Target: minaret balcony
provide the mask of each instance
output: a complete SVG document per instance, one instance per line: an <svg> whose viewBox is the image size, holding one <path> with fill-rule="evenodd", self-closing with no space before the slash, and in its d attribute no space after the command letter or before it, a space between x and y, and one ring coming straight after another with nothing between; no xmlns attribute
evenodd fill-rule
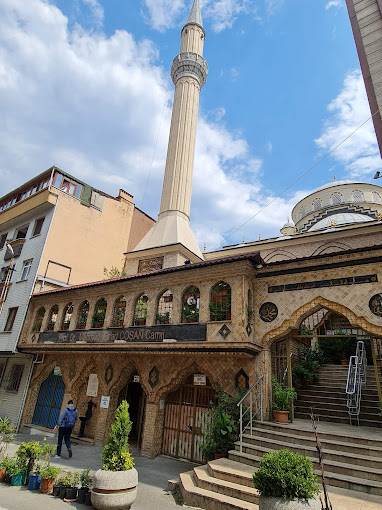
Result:
<svg viewBox="0 0 382 510"><path fill-rule="evenodd" d="M195 53L189 52L184 53L180 53L174 60L172 65L171 76L175 85L179 79L188 76L197 79L200 85L203 86L206 81L208 74L208 65L206 60L202 56Z"/></svg>

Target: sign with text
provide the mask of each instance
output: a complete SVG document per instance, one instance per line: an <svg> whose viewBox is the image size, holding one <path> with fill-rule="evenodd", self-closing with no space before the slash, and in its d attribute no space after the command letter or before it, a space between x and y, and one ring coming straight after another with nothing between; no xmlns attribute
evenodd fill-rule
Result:
<svg viewBox="0 0 382 510"><path fill-rule="evenodd" d="M206 386L207 382L206 377L206 375L202 374L194 374L194 385L199 386Z"/></svg>
<svg viewBox="0 0 382 510"><path fill-rule="evenodd" d="M59 331L48 331L40 333L38 343L42 343L46 344L53 343L64 344L87 343L91 344L130 343L151 343L192 342L197 342L206 341L207 332L207 328L206 324L185 324L183 325L161 325L148 327L142 326L123 329L78 330L61 332Z"/></svg>
<svg viewBox="0 0 382 510"><path fill-rule="evenodd" d="M102 396L100 402L100 408L104 409L108 409L109 408L110 400L110 396Z"/></svg>

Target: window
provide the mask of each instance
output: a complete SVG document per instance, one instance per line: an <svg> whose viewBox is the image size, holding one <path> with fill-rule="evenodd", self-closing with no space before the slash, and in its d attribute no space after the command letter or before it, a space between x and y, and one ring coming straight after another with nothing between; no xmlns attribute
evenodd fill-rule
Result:
<svg viewBox="0 0 382 510"><path fill-rule="evenodd" d="M33 259L28 259L23 262L23 267L21 277L21 281L27 280L29 276L31 269L33 261Z"/></svg>
<svg viewBox="0 0 382 510"><path fill-rule="evenodd" d="M5 233L0 236L0 249L2 249L3 248L5 244L7 239L8 233Z"/></svg>
<svg viewBox="0 0 382 510"><path fill-rule="evenodd" d="M340 192L336 192L331 195L331 199L332 205L338 205L342 203L343 201L343 196Z"/></svg>
<svg viewBox="0 0 382 510"><path fill-rule="evenodd" d="M314 199L312 203L313 211L317 211L322 208L322 203L321 199Z"/></svg>
<svg viewBox="0 0 382 510"><path fill-rule="evenodd" d="M45 219L44 217L36 220L34 226L32 237L39 235L41 232Z"/></svg>
<svg viewBox="0 0 382 510"><path fill-rule="evenodd" d="M63 314L62 322L61 326L61 330L63 330L65 331L69 329L72 315L73 313L74 308L71 302L65 307Z"/></svg>
<svg viewBox="0 0 382 510"><path fill-rule="evenodd" d="M112 322L111 327L123 327L127 303L125 298L122 296L117 299L114 304Z"/></svg>
<svg viewBox="0 0 382 510"><path fill-rule="evenodd" d="M48 321L46 329L48 331L52 331L55 329L55 325L57 321L59 309L58 305L55 305L50 309Z"/></svg>
<svg viewBox="0 0 382 510"><path fill-rule="evenodd" d="M22 378L23 373L24 369L24 365L16 364L11 367L11 368L8 382L6 387L7 391L16 392L18 392Z"/></svg>
<svg viewBox="0 0 382 510"><path fill-rule="evenodd" d="M32 332L35 333L36 333L41 331L42 325L45 315L46 311L44 307L40 307L37 312L36 314L34 323L32 328Z"/></svg>
<svg viewBox="0 0 382 510"><path fill-rule="evenodd" d="M76 329L81 330L85 329L87 324L87 321L89 313L89 303L86 299L86 301L82 302L80 306L79 307Z"/></svg>
<svg viewBox="0 0 382 510"><path fill-rule="evenodd" d="M107 307L107 302L103 297L96 302L93 315L92 322L92 328L102 328L104 325Z"/></svg>
<svg viewBox="0 0 382 510"><path fill-rule="evenodd" d="M372 193L373 197L373 201L376 203L382 204L380 203L382 203L382 199L380 193L376 192L374 192ZM1 241L0 243L0 249L1 247Z"/></svg>
<svg viewBox="0 0 382 510"><path fill-rule="evenodd" d="M24 239L26 238L29 226L30 225L26 225L20 228L16 231L16 235L15 239Z"/></svg>
<svg viewBox="0 0 382 510"><path fill-rule="evenodd" d="M170 289L163 292L158 301L157 311L156 318L156 324L169 324L171 323L173 308L173 294Z"/></svg>
<svg viewBox="0 0 382 510"><path fill-rule="evenodd" d="M9 269L11 269L7 266L2 268L1 267L0 274L0 283L1 283L5 282L8 272Z"/></svg>
<svg viewBox="0 0 382 510"><path fill-rule="evenodd" d="M223 321L231 319L231 289L230 285L222 281L212 287L210 297L210 321Z"/></svg>
<svg viewBox="0 0 382 510"><path fill-rule="evenodd" d="M11 332L13 327L16 316L17 315L18 307L13 307L8 309L8 315L6 323L4 330L6 332Z"/></svg>
<svg viewBox="0 0 382 510"><path fill-rule="evenodd" d="M191 286L184 291L182 299L182 323L195 323L199 322L200 298L200 292L197 287Z"/></svg>
<svg viewBox="0 0 382 510"><path fill-rule="evenodd" d="M354 202L363 202L364 200L364 194L363 192L359 190L355 190L354 192L353 190L352 197Z"/></svg>
<svg viewBox="0 0 382 510"><path fill-rule="evenodd" d="M135 306L133 324L135 326L142 326L146 325L148 310L148 296L144 294L137 298Z"/></svg>

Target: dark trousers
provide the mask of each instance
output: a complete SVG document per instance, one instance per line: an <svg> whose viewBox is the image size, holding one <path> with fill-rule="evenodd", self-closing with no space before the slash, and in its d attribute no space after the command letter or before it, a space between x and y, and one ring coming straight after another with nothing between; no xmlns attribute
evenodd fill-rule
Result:
<svg viewBox="0 0 382 510"><path fill-rule="evenodd" d="M57 450L57 455L60 456L61 454L62 446L63 440L69 452L71 449L71 438L72 430L74 430L70 427L59 427L58 435Z"/></svg>

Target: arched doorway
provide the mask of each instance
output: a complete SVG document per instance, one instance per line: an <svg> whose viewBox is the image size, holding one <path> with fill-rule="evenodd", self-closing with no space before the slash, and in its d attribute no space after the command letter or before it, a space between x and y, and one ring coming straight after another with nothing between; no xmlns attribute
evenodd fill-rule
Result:
<svg viewBox="0 0 382 510"><path fill-rule="evenodd" d="M120 391L118 398L118 405L125 399L129 405L129 413L132 424L132 429L129 438L131 443L139 448L141 445L143 426L145 406L145 394L139 380L139 374L132 375L131 381Z"/></svg>
<svg viewBox="0 0 382 510"><path fill-rule="evenodd" d="M210 413L208 412L215 399L215 392L207 377L204 385L195 384L194 375L190 375L185 384L167 396L166 400L165 409L164 427L162 445L162 453L173 457L185 459L197 462L202 462L205 460L201 451L202 440L210 419Z"/></svg>
<svg viewBox="0 0 382 510"><path fill-rule="evenodd" d="M65 386L61 375L56 375L53 371L48 378L41 384L32 421L32 424L41 426L52 429L57 425L64 396Z"/></svg>

